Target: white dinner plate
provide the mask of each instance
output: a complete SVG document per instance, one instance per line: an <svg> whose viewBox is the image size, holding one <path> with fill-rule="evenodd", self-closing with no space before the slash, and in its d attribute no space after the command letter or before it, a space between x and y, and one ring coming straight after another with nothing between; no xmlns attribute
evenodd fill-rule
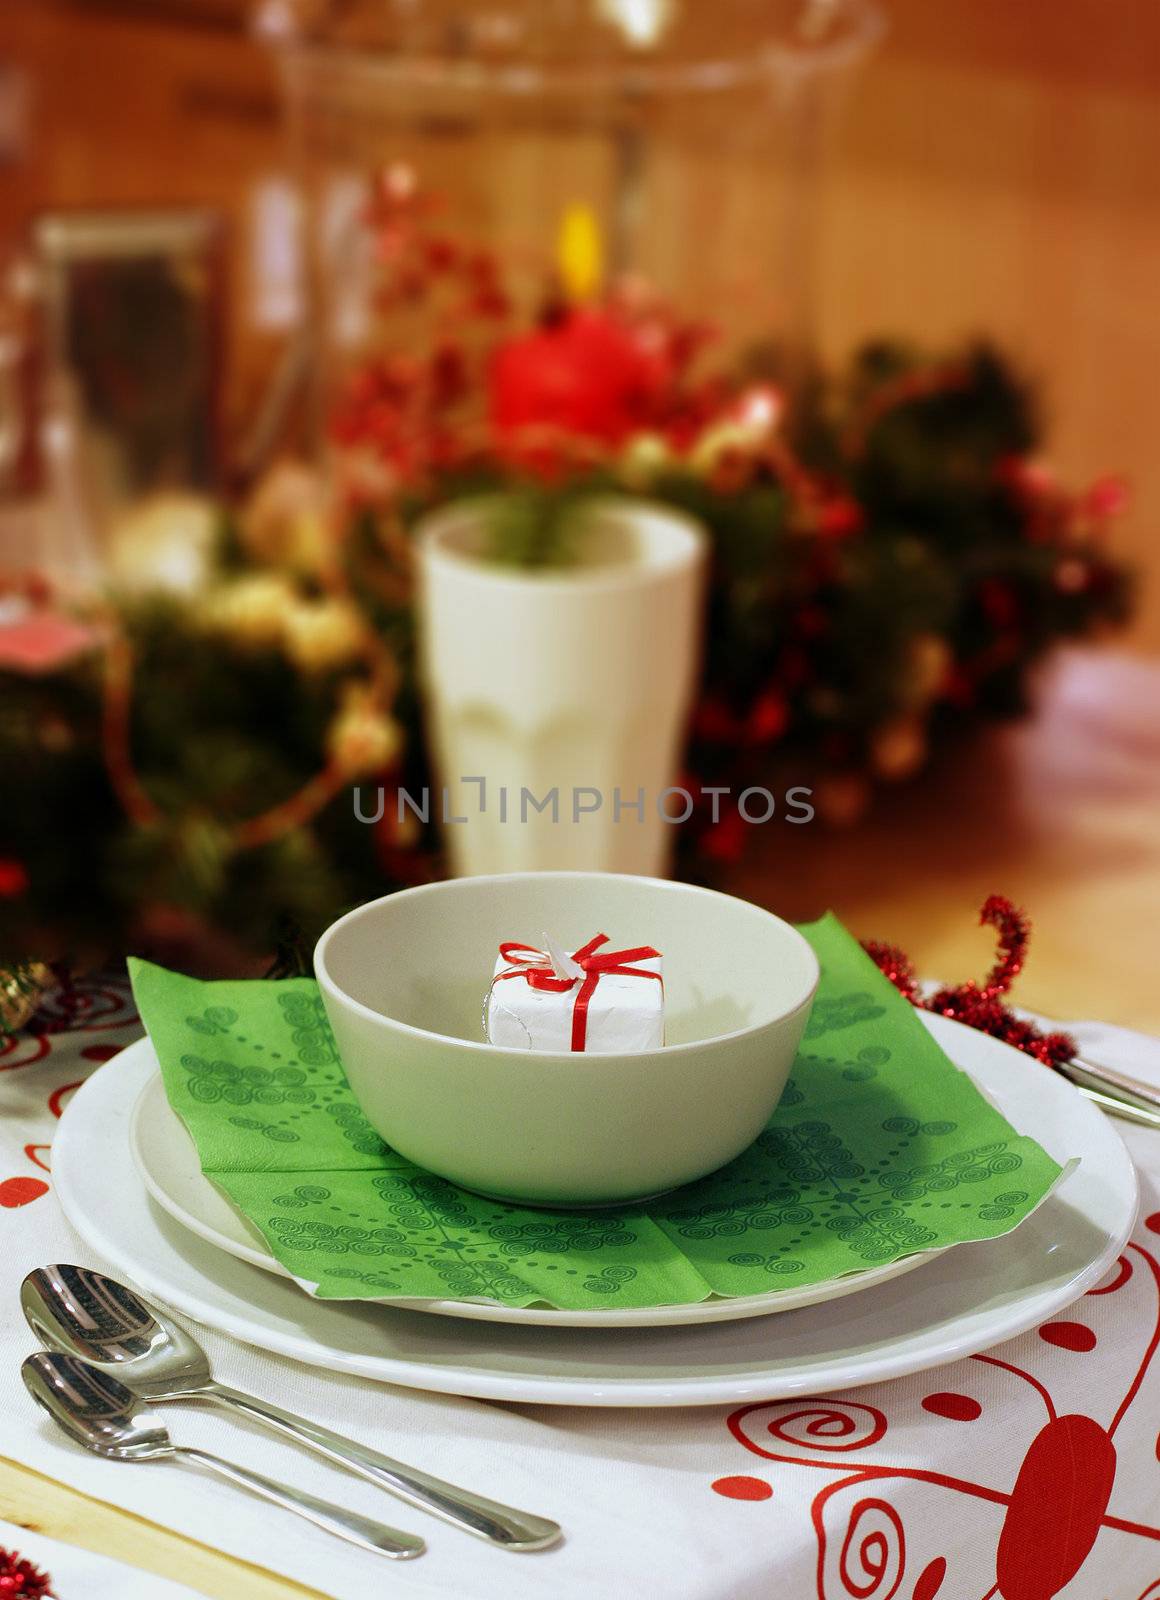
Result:
<svg viewBox="0 0 1160 1600"><path fill-rule="evenodd" d="M291 1283L229 1256L177 1224L152 1202L132 1162L128 1135L132 1107L154 1068L151 1054L135 1045L97 1072L77 1093L65 1112L53 1148L54 1184L64 1211L81 1239L105 1266L172 1310L244 1343L319 1367L410 1387L512 1402L618 1406L732 1404L856 1386L926 1369L979 1351L1040 1324L1101 1281L1130 1234L1138 1202L1131 1160L1109 1122L1061 1078L1011 1048L943 1019L924 1017L935 1037L1019 1127L1032 1132L1057 1160L1078 1155L1080 1163L1021 1227L997 1241L954 1247L921 1271L856 1297L790 1312L773 1323L763 1317L683 1327L598 1330L478 1324L386 1307L315 1301Z"/></svg>
<svg viewBox="0 0 1160 1600"><path fill-rule="evenodd" d="M264 1270L290 1277L260 1234L202 1173L195 1144L167 1100L157 1062L147 1039L131 1048L151 1054L155 1071L139 1095L129 1127L133 1153L145 1185L159 1205L186 1228L222 1250ZM927 1250L877 1267L845 1274L801 1288L779 1288L758 1294L663 1306L574 1310L545 1307L512 1307L492 1302L450 1299L386 1299L361 1302L487 1321L561 1327L654 1327L729 1320L787 1311L860 1292L898 1277L938 1257L942 1250Z"/></svg>

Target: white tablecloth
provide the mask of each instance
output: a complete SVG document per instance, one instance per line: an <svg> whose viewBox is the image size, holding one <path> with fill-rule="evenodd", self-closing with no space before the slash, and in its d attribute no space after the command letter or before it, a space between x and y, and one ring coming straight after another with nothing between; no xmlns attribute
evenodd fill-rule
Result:
<svg viewBox="0 0 1160 1600"><path fill-rule="evenodd" d="M0 1453L96 1496L344 1600L380 1593L451 1600L614 1600L637 1592L672 1600L1160 1600L1160 1133L1117 1122L1141 1170L1143 1201L1136 1235L1109 1280L1045 1328L974 1358L908 1379L830 1396L724 1410L626 1412L507 1406L392 1389L321 1373L204 1335L220 1377L355 1434L406 1460L559 1520L568 1532L564 1546L538 1555L507 1555L420 1514L287 1444L227 1417L190 1406L166 1408L173 1433L427 1536L430 1552L418 1561L396 1565L356 1552L184 1466L111 1464L86 1455L57 1433L26 1396L17 1372L32 1343L16 1305L24 1272L52 1260L92 1260L66 1225L51 1193L51 1133L69 1094L98 1064L141 1033L121 989L91 985L71 1012L40 1019L39 1030L0 1044L0 1395L5 1423ZM1088 1056L1160 1082L1160 1042L1097 1024L1075 1025ZM108 1182L134 1181L111 1167Z"/></svg>

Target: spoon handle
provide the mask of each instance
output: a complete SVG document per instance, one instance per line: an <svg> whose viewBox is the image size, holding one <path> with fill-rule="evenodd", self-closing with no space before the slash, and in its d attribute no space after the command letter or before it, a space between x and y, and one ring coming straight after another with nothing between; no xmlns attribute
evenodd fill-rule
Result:
<svg viewBox="0 0 1160 1600"><path fill-rule="evenodd" d="M1160 1092L1155 1085L1076 1056L1064 1064L1063 1071L1073 1082L1098 1090L1114 1099L1125 1101L1130 1105L1156 1114L1160 1112Z"/></svg>
<svg viewBox="0 0 1160 1600"><path fill-rule="evenodd" d="M230 1462L210 1453L190 1447L174 1447L178 1456L198 1463L231 1482L285 1509L296 1513L320 1528L351 1543L395 1559L408 1559L422 1554L426 1547L421 1538L389 1527Z"/></svg>
<svg viewBox="0 0 1160 1600"><path fill-rule="evenodd" d="M303 1419L247 1394L216 1383L194 1396L227 1405L315 1450L319 1455L350 1469L413 1506L424 1509L465 1530L510 1550L537 1550L555 1543L562 1533L558 1523L523 1512L410 1467L309 1420Z"/></svg>

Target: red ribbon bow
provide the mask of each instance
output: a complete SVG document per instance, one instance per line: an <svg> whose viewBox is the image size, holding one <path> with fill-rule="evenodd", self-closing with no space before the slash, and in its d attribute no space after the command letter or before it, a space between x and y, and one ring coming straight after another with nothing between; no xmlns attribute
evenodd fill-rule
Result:
<svg viewBox="0 0 1160 1600"><path fill-rule="evenodd" d="M587 1018L589 1003L601 977L607 975L627 975L662 981L660 973L631 965L636 960L658 958L661 953L648 945L597 954L600 946L608 942L608 935L598 934L574 953L572 958L584 971L584 979L557 976L549 956L538 948L514 941L503 942L499 947L500 958L516 964L496 976L495 981L524 977L531 987L563 994L579 984L573 1011L571 1046L572 1052L583 1052L586 1047Z"/></svg>

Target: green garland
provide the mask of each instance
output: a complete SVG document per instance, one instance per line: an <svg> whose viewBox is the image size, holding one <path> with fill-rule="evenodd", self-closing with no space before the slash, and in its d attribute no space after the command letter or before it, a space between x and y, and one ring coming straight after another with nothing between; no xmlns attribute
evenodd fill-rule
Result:
<svg viewBox="0 0 1160 1600"><path fill-rule="evenodd" d="M135 657L130 725L132 762L156 812L132 822L108 767L100 661L92 655L37 678L0 668L0 766L7 776L0 834L0 963L42 958L82 962L204 938L219 969L273 949L277 919L291 919L300 950L345 906L440 871L434 830L400 833L390 816L373 828L354 818L350 791L356 781L417 789L426 782L404 536L399 529L435 504L490 487L510 491L494 529L496 559L533 565L569 560L569 530L587 495L612 489L659 498L702 519L713 543L703 680L688 756L691 777L734 788L777 781L814 786L819 810L833 821L856 813L876 783L906 777L921 765L927 740L951 738L966 723L1024 711L1030 668L1059 640L1092 636L1128 616L1132 580L1103 542L1107 495L1066 496L1034 467L1039 425L1027 387L996 352L981 347L936 365L899 346L876 345L862 352L836 381L816 381L783 428L786 456L739 455L726 444L712 461L620 459L547 488L489 463L442 477L392 512L360 511L345 536L342 582L399 677L389 712L401 731L401 752L384 771L352 778L318 813L255 847L237 848L234 824L287 799L325 765L330 734L351 680L345 670L309 670L276 643L206 630L201 597L125 602L117 619ZM739 849L743 834L726 820L717 830L682 829L683 871L702 877ZM210 587L271 571L270 552L253 553L235 523L226 529ZM288 576L304 604L315 598L313 578ZM816 504L794 479L797 471L825 493Z"/></svg>

